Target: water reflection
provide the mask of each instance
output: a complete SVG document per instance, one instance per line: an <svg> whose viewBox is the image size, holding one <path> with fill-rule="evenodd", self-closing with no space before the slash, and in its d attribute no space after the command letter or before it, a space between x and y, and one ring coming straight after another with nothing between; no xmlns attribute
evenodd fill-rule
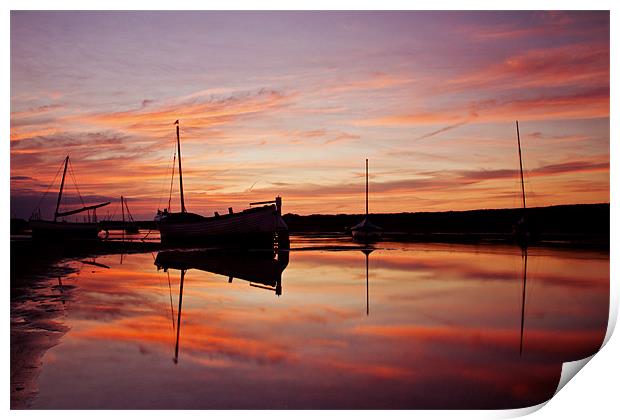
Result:
<svg viewBox="0 0 620 420"><path fill-rule="evenodd" d="M527 267L528 251L527 247L522 247L523 273L523 288L521 310L521 320L520 339L520 343L519 352L521 356L523 349L523 339L525 316L525 300L526 296L527 276Z"/></svg>
<svg viewBox="0 0 620 420"><path fill-rule="evenodd" d="M368 317L369 315L369 255L375 250L373 249L367 248L360 251L365 255L366 265L366 313Z"/></svg>
<svg viewBox="0 0 620 420"><path fill-rule="evenodd" d="M606 331L609 302L609 259L606 253L536 248L495 247L384 243L373 248L328 250L315 247L310 239L306 249L279 255L245 256L194 250L125 255L121 266L118 254L98 258L97 263L110 268L92 265L80 274L80 282L66 308L67 332L44 357L38 381L39 394L31 406L35 408L495 408L515 408L539 403L551 397L559 380L562 362L587 357L599 348ZM170 364L170 354L183 361ZM247 285L268 289L271 294Z"/></svg>
<svg viewBox="0 0 620 420"><path fill-rule="evenodd" d="M168 280L173 328L176 330L175 348L173 362L178 363L183 291L186 272L191 269L228 276L228 283L232 283L234 278L249 281L251 286L274 291L277 296L282 295L282 273L288 264L289 260L289 251L280 250L274 253L270 251L234 252L219 250L176 250L172 251L163 251L158 253L154 263L158 270L163 269L168 275ZM169 269L175 269L180 271L180 280L176 329L174 322L174 315L172 307L172 295L170 283Z"/></svg>

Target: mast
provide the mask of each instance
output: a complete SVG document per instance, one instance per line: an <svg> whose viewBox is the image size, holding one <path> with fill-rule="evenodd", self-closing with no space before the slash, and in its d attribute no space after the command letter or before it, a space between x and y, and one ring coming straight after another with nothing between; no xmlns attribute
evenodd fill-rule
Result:
<svg viewBox="0 0 620 420"><path fill-rule="evenodd" d="M122 220L123 224L125 222L124 205L123 206L124 200L122 194L121 196L121 204L122 216Z"/></svg>
<svg viewBox="0 0 620 420"><path fill-rule="evenodd" d="M183 181L182 177L181 150L179 132L179 123L178 119L175 123L176 127L177 144L178 158L179 156L178 162L179 170L180 188L181 210L182 214L186 212L184 201Z"/></svg>
<svg viewBox="0 0 620 420"><path fill-rule="evenodd" d="M54 221L56 221L57 220L58 212L62 196L65 180L67 169L69 157L69 155L67 155L65 159L63 175L62 178L59 192L57 202L56 209L54 215Z"/></svg>
<svg viewBox="0 0 620 420"><path fill-rule="evenodd" d="M368 158L366 158L366 217L368 217Z"/></svg>
<svg viewBox="0 0 620 420"><path fill-rule="evenodd" d="M516 126L518 142L519 163L520 165L520 175L522 191L522 196L523 208L525 212L526 207L526 203L524 185L523 169L522 162L522 156L520 143L519 128L518 121L516 121Z"/></svg>

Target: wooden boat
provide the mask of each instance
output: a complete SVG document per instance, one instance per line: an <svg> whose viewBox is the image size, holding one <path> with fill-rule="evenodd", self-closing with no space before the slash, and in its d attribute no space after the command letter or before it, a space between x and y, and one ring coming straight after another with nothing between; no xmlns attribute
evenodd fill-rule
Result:
<svg viewBox="0 0 620 420"><path fill-rule="evenodd" d="M36 240L53 240L57 241L70 240L97 240L100 229L97 222L96 209L111 204L109 202L88 206L84 206L80 208L68 211L61 212L59 211L65 183L67 169L69 162L69 156L66 156L64 163L64 168L53 221L43 220L40 219L40 214L35 211L29 221L29 225L32 231L32 237ZM87 212L87 222L69 222L65 220L57 220L68 216L78 214L83 212ZM93 211L92 218L90 213L91 209Z"/></svg>
<svg viewBox="0 0 620 420"><path fill-rule="evenodd" d="M383 230L378 226L370 222L369 218L368 205L368 159L366 159L366 215L363 221L351 228L352 236L354 240L366 242L372 241L380 239Z"/></svg>
<svg viewBox="0 0 620 420"><path fill-rule="evenodd" d="M273 248L274 244L287 248L289 244L288 227L281 216L282 198L277 196L274 200L253 203L249 206L261 205L261 207L251 208L238 213L233 213L231 206L227 215L220 215L216 212L214 217L207 217L186 211L184 199L181 154L178 119L175 123L176 127L180 196L181 212L169 212L167 208L162 211L158 210L155 220L159 230L162 243L184 245L200 243L216 243L229 246L245 248L252 247L266 247Z"/></svg>

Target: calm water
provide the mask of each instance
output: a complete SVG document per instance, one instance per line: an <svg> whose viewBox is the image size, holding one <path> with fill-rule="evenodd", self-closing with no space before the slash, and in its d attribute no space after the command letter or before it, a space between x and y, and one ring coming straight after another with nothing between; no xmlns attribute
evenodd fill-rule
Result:
<svg viewBox="0 0 620 420"><path fill-rule="evenodd" d="M589 356L599 348L606 331L609 302L609 256L605 253L536 248L529 250L524 294L525 257L517 247L382 243L369 254L355 249L325 250L320 246L351 246L351 242L332 239L293 238L292 246L298 248L274 261L262 255L253 256L189 253L115 255L80 261L66 261L62 264L76 271L61 278L64 290L55 278L49 280L49 296L67 295L59 303L59 321L68 328L58 343L44 354L38 380L38 395L29 406L33 408L515 408L539 403L554 395L563 362Z"/></svg>

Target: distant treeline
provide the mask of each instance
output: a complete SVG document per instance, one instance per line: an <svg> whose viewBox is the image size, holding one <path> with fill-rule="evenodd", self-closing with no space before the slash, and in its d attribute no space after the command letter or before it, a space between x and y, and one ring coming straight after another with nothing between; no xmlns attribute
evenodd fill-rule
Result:
<svg viewBox="0 0 620 420"><path fill-rule="evenodd" d="M514 224L523 216L523 209L489 209L485 210L374 214L369 217L373 223L383 228L385 232L420 234L438 233L479 234L487 233L510 234ZM610 207L608 203L597 204L562 205L527 209L527 218L531 229L541 234L590 236L588 235L610 235ZM363 220L364 214L352 215L345 214L335 215L314 215L302 216L294 214L285 214L284 218L291 232L338 232L346 230Z"/></svg>
<svg viewBox="0 0 620 420"><path fill-rule="evenodd" d="M464 234L510 234L516 221L523 215L523 209L490 209L486 210L374 214L370 216L373 223L382 227L385 232L417 234L445 233ZM562 205L527 209L527 217L531 230L543 235L600 236L610 236L610 203L594 204ZM285 214L283 217L292 233L313 232L343 232L363 220L364 214L308 215ZM11 233L18 233L27 228L27 221L20 219L11 219ZM102 221L101 226L108 229L122 228L122 222ZM156 229L154 221L137 221L136 224L142 229Z"/></svg>

